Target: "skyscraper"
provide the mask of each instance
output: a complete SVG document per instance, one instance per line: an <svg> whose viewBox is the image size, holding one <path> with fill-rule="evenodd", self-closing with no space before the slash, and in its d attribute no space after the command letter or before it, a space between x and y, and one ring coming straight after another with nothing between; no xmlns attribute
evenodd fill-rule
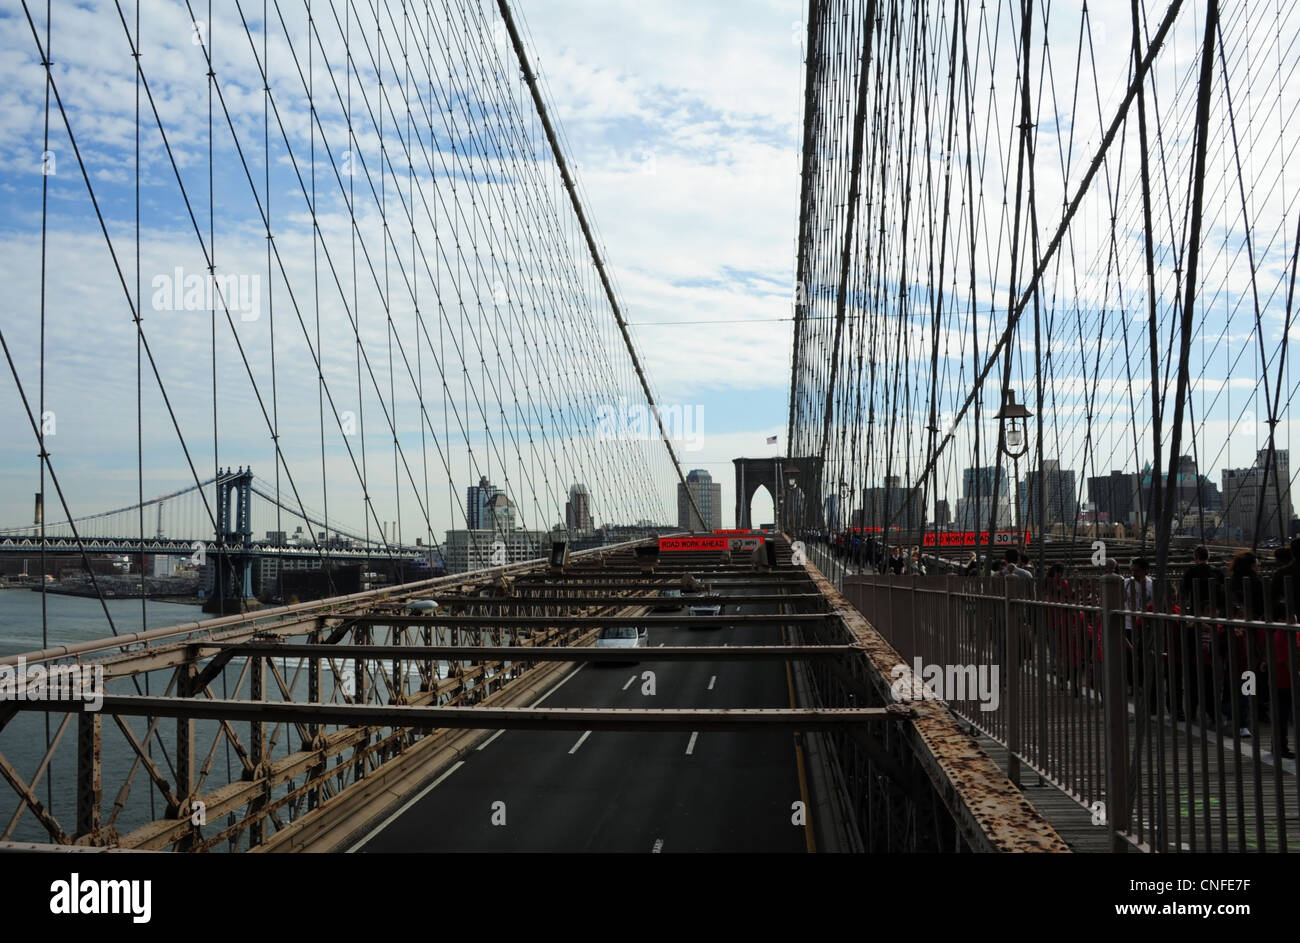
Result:
<svg viewBox="0 0 1300 943"><path fill-rule="evenodd" d="M1042 462L1041 483L1039 470L1028 471L1021 493L1021 519L1026 527L1037 532L1045 529L1039 524L1040 503L1040 488L1044 492L1042 496L1046 527L1059 522L1071 527L1076 521L1078 514L1078 498L1075 471L1061 469L1057 460L1046 459Z"/></svg>
<svg viewBox="0 0 1300 943"><path fill-rule="evenodd" d="M701 531L710 531L720 527L721 485L713 482L711 476L706 470L696 469L689 472L686 478L686 485L678 484L678 525L682 530ZM686 489L694 499L700 515L695 515Z"/></svg>
<svg viewBox="0 0 1300 943"><path fill-rule="evenodd" d="M1265 469L1268 455L1267 450L1259 450L1253 467L1246 469L1223 469L1221 473L1223 488L1223 524L1231 530L1239 528L1242 540L1275 538L1284 541L1288 538L1290 522L1293 512L1290 494L1289 450L1275 450L1273 454L1275 466L1269 468L1265 484Z"/></svg>
<svg viewBox="0 0 1300 943"><path fill-rule="evenodd" d="M1006 470L999 466L985 466L976 468L966 468L963 473L963 482L962 497L975 499L977 485L980 499L986 499L992 494L995 480L997 481L999 496L1009 494L1009 485Z"/></svg>
<svg viewBox="0 0 1300 943"><path fill-rule="evenodd" d="M486 477L481 477L478 485L473 485L467 488L465 512L467 528L473 530L488 528L492 526L488 513L488 505L492 498L502 493L501 489L489 483Z"/></svg>
<svg viewBox="0 0 1300 943"><path fill-rule="evenodd" d="M1011 488L1006 470L999 466L983 466L963 469L962 496L957 500L956 523L961 530L983 531L988 529L990 520L994 520L996 529L1014 526L1011 502ZM994 514L993 493L995 481L997 485L997 496L996 515Z"/></svg>
<svg viewBox="0 0 1300 943"><path fill-rule="evenodd" d="M1135 473L1112 470L1108 476L1094 476L1087 479L1088 498L1099 517L1104 514L1106 523L1129 525L1134 522L1136 513L1139 507L1139 476Z"/></svg>
<svg viewBox="0 0 1300 943"><path fill-rule="evenodd" d="M590 496L585 484L576 483L570 487L568 502L566 504L566 529L571 532L588 532L594 529L590 509Z"/></svg>

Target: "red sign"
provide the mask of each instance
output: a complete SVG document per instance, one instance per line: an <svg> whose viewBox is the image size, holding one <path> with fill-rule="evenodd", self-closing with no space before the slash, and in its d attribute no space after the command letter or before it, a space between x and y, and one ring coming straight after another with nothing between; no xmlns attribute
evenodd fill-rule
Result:
<svg viewBox="0 0 1300 943"><path fill-rule="evenodd" d="M716 536L701 536L697 537L659 537L659 551L713 551L720 552L726 550L753 549L763 542L763 536L738 537Z"/></svg>
<svg viewBox="0 0 1300 943"><path fill-rule="evenodd" d="M718 536L745 536L761 534L761 531L754 529L715 529L712 533Z"/></svg>
<svg viewBox="0 0 1300 943"><path fill-rule="evenodd" d="M989 532L985 531L978 532L970 531L959 532L953 531L945 531L937 533L927 532L923 535L923 546L930 547L936 546L936 535L939 547L962 547L982 545L986 546L989 542ZM994 534L994 544L1008 546L1017 543L1021 536L1012 531L999 531ZM1026 545L1030 544L1031 532L1026 531L1023 535L1023 540Z"/></svg>

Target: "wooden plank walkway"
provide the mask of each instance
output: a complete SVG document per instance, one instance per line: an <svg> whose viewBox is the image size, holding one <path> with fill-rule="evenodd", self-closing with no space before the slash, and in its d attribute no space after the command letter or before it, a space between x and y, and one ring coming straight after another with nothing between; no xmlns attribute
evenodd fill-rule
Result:
<svg viewBox="0 0 1300 943"><path fill-rule="evenodd" d="M1022 764L1021 785L1024 796L1049 822L1075 853L1105 853L1109 851L1109 837L1106 827L1092 824L1092 813L1076 800L1048 780L1039 777L1037 773L1027 769ZM974 734L981 748L990 755L1004 773L1008 772L1009 753L1005 746L977 730Z"/></svg>
<svg viewBox="0 0 1300 943"><path fill-rule="evenodd" d="M1225 729L1222 736L1213 727L1136 713L1130 695L1128 706L1128 740L1130 752L1136 749L1139 725L1144 729L1131 834L1146 850L1187 851L1281 851L1300 852L1300 791L1294 759L1277 759L1270 751L1273 730L1267 722L1250 739L1240 739ZM1039 787L1039 774L1022 762L1021 787L1027 797L1077 851L1108 851L1105 826L1092 824L1094 803L1106 802L1101 697L1085 685L1078 697L1054 683L1047 684L1048 751L1040 755L1037 673L1031 670L1021 673L1021 756L1045 756L1044 767L1054 785ZM1007 771L1008 752L1004 744L976 730L981 746ZM988 719L962 714L963 721L979 723ZM1165 835L1157 834L1163 822Z"/></svg>

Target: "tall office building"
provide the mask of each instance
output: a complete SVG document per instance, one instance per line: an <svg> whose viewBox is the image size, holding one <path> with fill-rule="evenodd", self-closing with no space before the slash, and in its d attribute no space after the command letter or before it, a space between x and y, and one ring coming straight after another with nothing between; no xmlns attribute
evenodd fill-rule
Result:
<svg viewBox="0 0 1300 943"><path fill-rule="evenodd" d="M1088 500L1092 504L1099 519L1107 523L1129 525L1135 522L1139 504L1139 478L1138 474L1112 470L1108 476L1094 476L1087 479Z"/></svg>
<svg viewBox="0 0 1300 943"><path fill-rule="evenodd" d="M889 526L909 530L919 527L922 515L919 503L919 491L902 488L900 476L891 475L885 477L885 487L866 488L863 495L863 509L854 512L854 526L881 527Z"/></svg>
<svg viewBox="0 0 1300 943"><path fill-rule="evenodd" d="M1267 450L1259 450L1253 467L1246 469L1222 469L1223 524L1231 534L1239 529L1242 540L1277 538L1283 542L1288 539L1293 509L1290 493L1289 450L1274 450L1274 468L1269 468L1265 484L1265 468L1268 455ZM1255 529L1257 519L1259 523L1258 534Z"/></svg>
<svg viewBox="0 0 1300 943"><path fill-rule="evenodd" d="M709 531L720 528L721 485L713 482L710 474L704 469L694 469L687 474L685 486L678 484L678 527L684 530L699 531ZM692 509L687 490L694 499L699 511L699 516Z"/></svg>
<svg viewBox="0 0 1300 943"><path fill-rule="evenodd" d="M1058 522L1070 527L1076 522L1078 515L1078 500L1075 471L1061 469L1057 460L1046 459L1042 463L1041 477L1038 470L1029 471L1021 490L1021 519L1026 528L1039 532L1045 529L1039 522L1041 489L1046 528Z"/></svg>
<svg viewBox="0 0 1300 943"><path fill-rule="evenodd" d="M966 531L987 531L994 509L992 494L982 492L978 500L973 496L959 498L957 502L956 523L958 529ZM995 529L1004 529L1014 527L1011 498L1004 490L998 494L996 509Z"/></svg>
<svg viewBox="0 0 1300 943"><path fill-rule="evenodd" d="M828 531L835 532L841 529L840 516L840 500L838 495L831 494L824 499L824 517Z"/></svg>
<svg viewBox="0 0 1300 943"><path fill-rule="evenodd" d="M1011 499L1011 487L1006 470L1000 466L982 466L963 469L962 496L957 500L956 515L956 524L959 529L970 531L983 531L988 529L990 520L994 521L995 530L1014 526ZM993 493L995 482L997 486L996 516L993 501Z"/></svg>
<svg viewBox="0 0 1300 943"><path fill-rule="evenodd" d="M566 506L566 529L570 532L588 532L594 530L590 508L590 497L587 487L580 483L576 483L570 487L569 496Z"/></svg>
<svg viewBox="0 0 1300 943"><path fill-rule="evenodd" d="M503 493L500 489L488 482L487 477L481 477L478 485L473 485L467 488L465 509L466 525L468 529L473 530L488 528L492 526L488 513L488 506L493 497Z"/></svg>
<svg viewBox="0 0 1300 943"><path fill-rule="evenodd" d="M993 491L995 479L997 483L999 496L1009 494L1009 480L1005 469L999 466L984 466L976 468L966 468L963 473L963 480L962 497L975 499L977 487L980 499L989 497Z"/></svg>
<svg viewBox="0 0 1300 943"><path fill-rule="evenodd" d="M517 508L513 501L503 493L499 492L488 501L483 527L499 533L509 533L515 531L517 524Z"/></svg>
<svg viewBox="0 0 1300 943"><path fill-rule="evenodd" d="M521 562L545 557L549 553L551 535L544 531L476 529L470 530L457 529L447 531L441 548L447 573L460 573Z"/></svg>

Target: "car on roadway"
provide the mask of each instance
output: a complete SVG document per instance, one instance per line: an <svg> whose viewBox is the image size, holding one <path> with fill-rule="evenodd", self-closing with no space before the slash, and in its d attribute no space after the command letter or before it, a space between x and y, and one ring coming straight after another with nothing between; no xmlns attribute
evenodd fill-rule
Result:
<svg viewBox="0 0 1300 943"><path fill-rule="evenodd" d="M595 647L603 649L621 649L630 650L648 647L648 629L644 626L618 625L607 626L601 630L595 642ZM608 665L612 662L602 662Z"/></svg>
<svg viewBox="0 0 1300 943"><path fill-rule="evenodd" d="M682 594L681 589L671 588L660 591L659 596L665 600L663 603L655 606L653 611L660 612L668 612L675 611L680 608Z"/></svg>
<svg viewBox="0 0 1300 943"><path fill-rule="evenodd" d="M721 603L699 603L697 604L692 604L689 608L691 616L717 616L721 614Z"/></svg>

